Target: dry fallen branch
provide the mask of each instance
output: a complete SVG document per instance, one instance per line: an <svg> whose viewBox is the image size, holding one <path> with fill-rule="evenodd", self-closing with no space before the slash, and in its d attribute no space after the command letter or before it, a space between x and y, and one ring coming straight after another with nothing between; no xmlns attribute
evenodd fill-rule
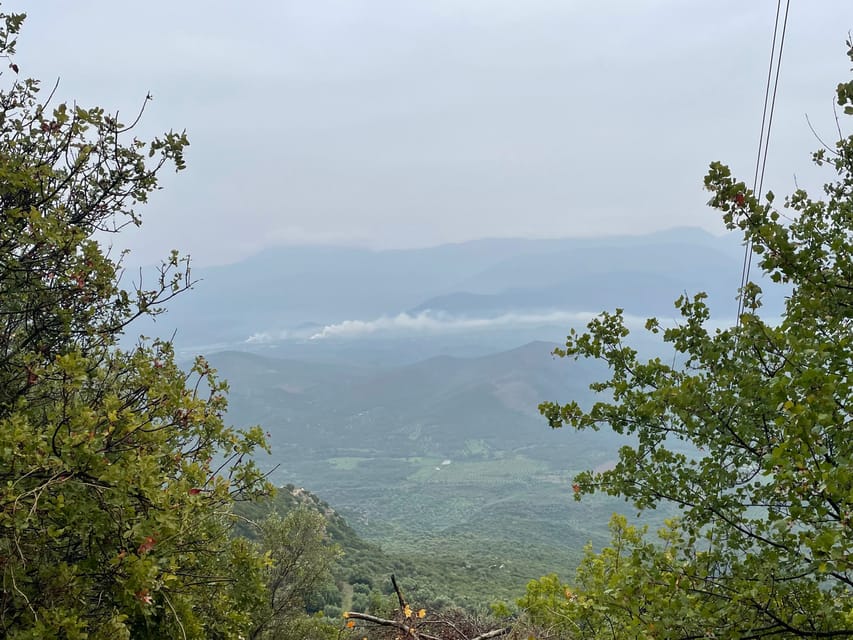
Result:
<svg viewBox="0 0 853 640"><path fill-rule="evenodd" d="M425 640L441 640L439 637L419 632L416 628L399 621L386 619L368 614L356 612L348 612L347 618L363 620L381 626L388 626L396 628L415 638L422 638Z"/></svg>
<svg viewBox="0 0 853 640"><path fill-rule="evenodd" d="M469 640L487 640L491 638L496 638L508 634L512 629L512 627L506 627L497 629L487 632L481 634Z"/></svg>
<svg viewBox="0 0 853 640"><path fill-rule="evenodd" d="M380 626L390 627L400 630L408 637L426 640L444 640L439 636L433 635L419 630L425 624L449 624L460 637L455 640L487 640L505 635L511 632L512 627L506 627L488 631L469 638L453 625L446 621L438 620L425 621L420 622L416 619L424 617L425 610L421 610L416 614L412 614L412 609L405 599L399 587L394 574L391 579L394 590L397 596L400 608L398 613L403 619L388 619L365 613L352 611L344 613L344 617L350 620L360 620Z"/></svg>
<svg viewBox="0 0 853 640"><path fill-rule="evenodd" d="M442 640L440 637L421 632L415 627L399 621L382 618L368 614L350 611L347 616L348 619L357 619L372 623L381 626L388 626L396 628L415 638L421 638L425 640ZM471 638L466 638L466 640L487 640L508 634L513 629L510 627L504 627L483 633Z"/></svg>

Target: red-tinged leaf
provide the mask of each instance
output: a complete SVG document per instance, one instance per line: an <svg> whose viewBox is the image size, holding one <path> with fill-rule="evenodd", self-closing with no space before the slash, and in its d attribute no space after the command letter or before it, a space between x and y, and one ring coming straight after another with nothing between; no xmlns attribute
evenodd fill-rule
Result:
<svg viewBox="0 0 853 640"><path fill-rule="evenodd" d="M156 543L156 540L151 536L147 536L144 542L140 544L137 551L138 555L143 555L149 553Z"/></svg>

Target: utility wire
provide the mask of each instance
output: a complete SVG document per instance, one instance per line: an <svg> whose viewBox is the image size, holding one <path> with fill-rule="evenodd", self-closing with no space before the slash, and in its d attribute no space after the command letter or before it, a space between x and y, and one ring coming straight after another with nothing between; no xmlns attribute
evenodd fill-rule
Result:
<svg viewBox="0 0 853 640"><path fill-rule="evenodd" d="M782 57L789 14L790 0L786 0L784 16L782 21L781 36L779 32L779 20L781 12L782 0L777 0L777 4L771 48L770 62L767 76L759 142L753 184L753 194L760 197L763 186L772 125L778 88ZM749 278L753 252L752 243L747 242L745 248L736 321L736 326L740 326L741 316L744 311L745 303L743 291ZM778 36L779 41L778 54L776 44Z"/></svg>

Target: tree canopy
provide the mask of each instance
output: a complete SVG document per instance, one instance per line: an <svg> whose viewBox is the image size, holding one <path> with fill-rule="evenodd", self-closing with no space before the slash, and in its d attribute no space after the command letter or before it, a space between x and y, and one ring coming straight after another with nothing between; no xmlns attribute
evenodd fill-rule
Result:
<svg viewBox="0 0 853 640"><path fill-rule="evenodd" d="M252 460L252 452L265 445L261 429L236 430L223 422L226 386L202 358L187 372L180 370L169 342L142 340L134 349L120 349L118 339L133 318L158 312L161 304L190 285L188 263L175 253L163 263L155 282L121 286L121 256L113 256L98 239L140 221L137 209L157 187L160 170L184 168L185 133L171 132L147 142L134 137L134 122L127 126L101 108L54 102L36 80L22 78L12 58L24 15L0 13L0 56L9 61L0 90L0 635L9 638L230 638L252 629L251 612L264 592L264 558L252 544L229 536L233 500L269 489Z"/></svg>
<svg viewBox="0 0 853 640"><path fill-rule="evenodd" d="M613 521L614 544L599 554L589 550L573 589L548 577L533 584L522 604L533 614L577 635L595 637L829 637L853 635L853 533L853 426L850 413L853 384L853 138L839 133L838 141L815 152L813 160L833 174L818 198L799 188L778 207L772 193L755 194L724 165L713 162L704 182L729 229L742 231L768 280L791 288L781 320L761 317L761 287L753 282L743 287L744 312L733 327L714 329L704 294L678 299L679 321L672 327L651 318L645 327L674 349L675 359L643 359L631 345L622 310L600 315L582 332L571 332L558 356L600 359L609 366L609 379L590 385L601 400L586 408L576 403L545 403L539 408L553 428L610 429L633 437L635 444L623 447L612 470L582 473L575 481L576 498L598 491L626 498L643 510L665 503L677 505L679 514L659 535L658 545L647 542L638 530L619 517ZM838 85L836 101L845 115L853 115L853 81ZM549 597L560 605L544 606Z"/></svg>

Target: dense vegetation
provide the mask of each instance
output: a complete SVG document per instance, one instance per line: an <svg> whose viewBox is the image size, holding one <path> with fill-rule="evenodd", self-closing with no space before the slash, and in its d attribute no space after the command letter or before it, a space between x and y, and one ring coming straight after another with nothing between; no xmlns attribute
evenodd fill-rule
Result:
<svg viewBox="0 0 853 640"><path fill-rule="evenodd" d="M326 617L335 618L350 610L389 614L397 604L389 577L395 575L402 589L411 601L432 612L460 608L471 613L485 614L494 600L512 600L524 586L493 564L483 566L477 561L483 553L482 546L486 541L476 536L444 540L444 548L429 546L386 549L359 536L338 513L314 494L290 485L280 489L272 500L241 504L236 511L253 521L262 521L270 512L285 516L295 511L307 510L322 515L328 540L340 553L330 571L329 579L314 591L306 604L308 612L314 614L322 612ZM252 526L237 527L240 533L253 539L257 534ZM541 571L548 571L547 557L531 561ZM522 563L529 556L505 550L507 555Z"/></svg>
<svg viewBox="0 0 853 640"><path fill-rule="evenodd" d="M659 532L656 545L619 517L612 521L613 545L598 555L590 550L571 589L548 577L531 585L521 604L540 622L582 637L829 637L853 635L853 536L851 530L853 479L850 405L853 397L853 135L817 151L813 160L835 173L818 200L800 188L777 210L772 192L763 199L732 177L727 167L715 162L704 181L729 228L741 230L770 281L792 287L781 321L771 324L760 317L762 289L749 283L742 292L745 310L735 327L709 330L710 311L702 295L678 300L681 322L669 329L650 319L646 327L673 347L675 359L642 361L627 342L629 335L620 311L599 316L583 334L571 333L559 356L602 359L610 368L610 379L592 385L605 398L587 410L575 403L544 403L541 408L552 427L605 428L636 436L638 444L621 448L619 462L610 470L583 473L575 479L577 497L597 491L627 497L641 510L667 503L677 505L680 515ZM836 101L846 115L853 115L853 81L838 85Z"/></svg>
<svg viewBox="0 0 853 640"><path fill-rule="evenodd" d="M568 576L581 560L583 546L591 540L599 547L607 542L607 522L613 511L625 507L620 501L602 496L576 504L571 501L572 474L615 460L619 440L598 434L581 434L569 440L544 428L535 403L567 391L588 397L577 371L569 372L549 354L557 343L536 342L505 352L477 358L437 358L376 373L342 366L231 352L210 355L210 361L230 381L229 416L239 423L261 423L271 435L269 465L280 465L269 477L278 484L297 483L328 500L361 538L380 546L387 555L417 565L417 572L397 569L398 578L417 577L420 590L429 591L427 604L440 601L483 611L495 600L512 601L529 581L553 570ZM377 575L382 588L388 588L387 571Z"/></svg>
<svg viewBox="0 0 853 640"><path fill-rule="evenodd" d="M231 536L234 502L267 493L270 488L251 458L254 451L265 446L261 429L236 430L223 423L226 387L201 357L186 372L177 367L170 342L144 340L128 351L117 345L124 328L137 317L158 313L161 304L190 285L188 263L174 254L163 264L155 281L126 290L120 284L121 265L95 238L140 222L136 209L157 186L158 172L169 165L182 170L186 136L171 132L148 143L134 137L131 129L103 110L41 100L37 80L21 79L13 55L24 16L0 14L0 56L10 60L0 99L0 525L0 636L19 639L268 637L286 616L292 624L310 580L281 586L277 578L293 554L280 541L295 531L304 533L300 553L312 549L310 575L322 575L329 557L318 521L271 520L262 524L259 544Z"/></svg>

